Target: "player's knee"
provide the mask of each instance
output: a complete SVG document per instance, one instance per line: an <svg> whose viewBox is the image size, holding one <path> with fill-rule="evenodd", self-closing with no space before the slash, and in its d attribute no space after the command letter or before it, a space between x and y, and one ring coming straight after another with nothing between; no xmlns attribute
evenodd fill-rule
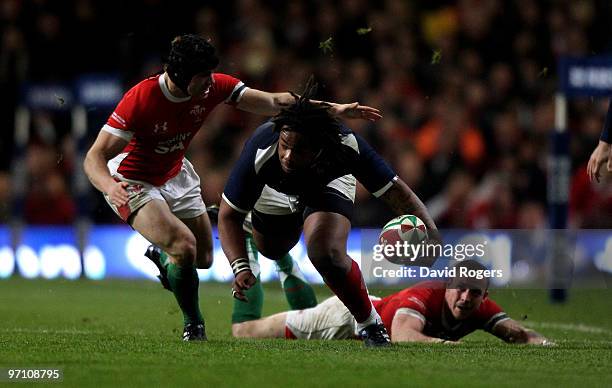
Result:
<svg viewBox="0 0 612 388"><path fill-rule="evenodd" d="M193 265L196 258L196 240L194 236L190 233L181 233L173 238L171 244L169 251L173 253L173 255L180 265Z"/></svg>
<svg viewBox="0 0 612 388"><path fill-rule="evenodd" d="M196 262L197 268L202 269L208 269L212 266L213 262L213 250L211 249L200 249L197 253L197 257Z"/></svg>
<svg viewBox="0 0 612 388"><path fill-rule="evenodd" d="M319 241L308 243L307 250L309 258L313 264L317 269L321 268L342 266L346 258L346 251L344 247L332 242Z"/></svg>

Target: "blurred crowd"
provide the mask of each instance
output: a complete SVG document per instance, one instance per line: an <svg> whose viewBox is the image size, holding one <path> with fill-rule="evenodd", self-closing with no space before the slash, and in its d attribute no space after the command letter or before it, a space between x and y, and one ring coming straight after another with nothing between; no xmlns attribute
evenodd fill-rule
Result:
<svg viewBox="0 0 612 388"><path fill-rule="evenodd" d="M554 127L554 95L557 89L556 62L561 55L585 56L609 53L612 49L610 21L612 3L601 0L550 1L514 0L407 1L403 0L316 0L306 1L254 0L183 2L159 0L103 1L1 0L0 9L1 46L0 51L1 123L0 156L0 222L10 218L13 187L11 169L15 169L13 129L22 84L29 82L70 82L78 73L109 72L121 74L125 89L161 69L160 60L173 36L189 31L210 38L222 59L218 70L239 77L249 86L270 91L300 91L311 73L321 83L320 98L342 102L356 101L381 109L385 117L376 123L350 122L351 127L366 138L393 166L398 173L426 203L441 228L543 228L547 226L547 158L551 132ZM22 213L28 223L72 223L80 209L72 190L77 145L70 132L70 112L33 112L24 166L27 172ZM590 184L585 173L586 161L598 138L607 106L607 99L584 99L570 101L568 112L571 137L570 221L571 227L598 228L612 227L612 183ZM242 113L230 107L218 107L190 146L189 157L200 174L206 203L218 203L227 175L249 133L267 118ZM359 188L355 226L380 226L392 216L386 206ZM96 222L118 222L96 191L91 194L89 211ZM90 111L88 147L110 112Z"/></svg>

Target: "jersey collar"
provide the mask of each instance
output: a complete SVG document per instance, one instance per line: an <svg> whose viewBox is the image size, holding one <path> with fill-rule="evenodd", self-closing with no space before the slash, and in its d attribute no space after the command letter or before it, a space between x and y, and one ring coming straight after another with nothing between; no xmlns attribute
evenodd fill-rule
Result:
<svg viewBox="0 0 612 388"><path fill-rule="evenodd" d="M171 94L167 86L165 81L166 73L164 73L159 76L158 80L160 88L161 88L162 92L167 99L172 102L177 103L189 101L191 98L191 96L183 97L177 97Z"/></svg>

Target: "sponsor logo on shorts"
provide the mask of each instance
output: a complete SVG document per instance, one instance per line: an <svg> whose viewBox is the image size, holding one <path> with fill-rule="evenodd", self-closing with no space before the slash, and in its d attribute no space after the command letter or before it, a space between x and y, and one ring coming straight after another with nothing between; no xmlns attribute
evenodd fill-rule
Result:
<svg viewBox="0 0 612 388"><path fill-rule="evenodd" d="M137 195L141 193L144 187L143 185L139 184L130 184L127 188L128 195L131 197Z"/></svg>

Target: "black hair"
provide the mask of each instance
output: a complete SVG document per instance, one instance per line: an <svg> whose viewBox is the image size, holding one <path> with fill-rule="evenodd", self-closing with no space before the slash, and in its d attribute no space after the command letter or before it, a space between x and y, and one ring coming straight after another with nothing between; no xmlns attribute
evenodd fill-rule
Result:
<svg viewBox="0 0 612 388"><path fill-rule="evenodd" d="M322 150L321 155L325 157L328 163L333 162L329 159L333 159L337 162L342 162L343 155L342 138L342 124L330 111L331 105L324 102L313 103L312 100L315 96L318 89L318 85L311 76L308 81L301 97L294 93L290 92L296 100L295 103L281 110L282 111L270 120L275 123L275 130L279 132L283 130L302 134L311 145Z"/></svg>
<svg viewBox="0 0 612 388"><path fill-rule="evenodd" d="M183 92L187 93L187 88L193 76L199 73L211 72L218 65L219 60L216 55L214 46L200 36L191 34L186 34L175 37L170 44L170 50L168 56L165 61L165 68L170 78Z"/></svg>

